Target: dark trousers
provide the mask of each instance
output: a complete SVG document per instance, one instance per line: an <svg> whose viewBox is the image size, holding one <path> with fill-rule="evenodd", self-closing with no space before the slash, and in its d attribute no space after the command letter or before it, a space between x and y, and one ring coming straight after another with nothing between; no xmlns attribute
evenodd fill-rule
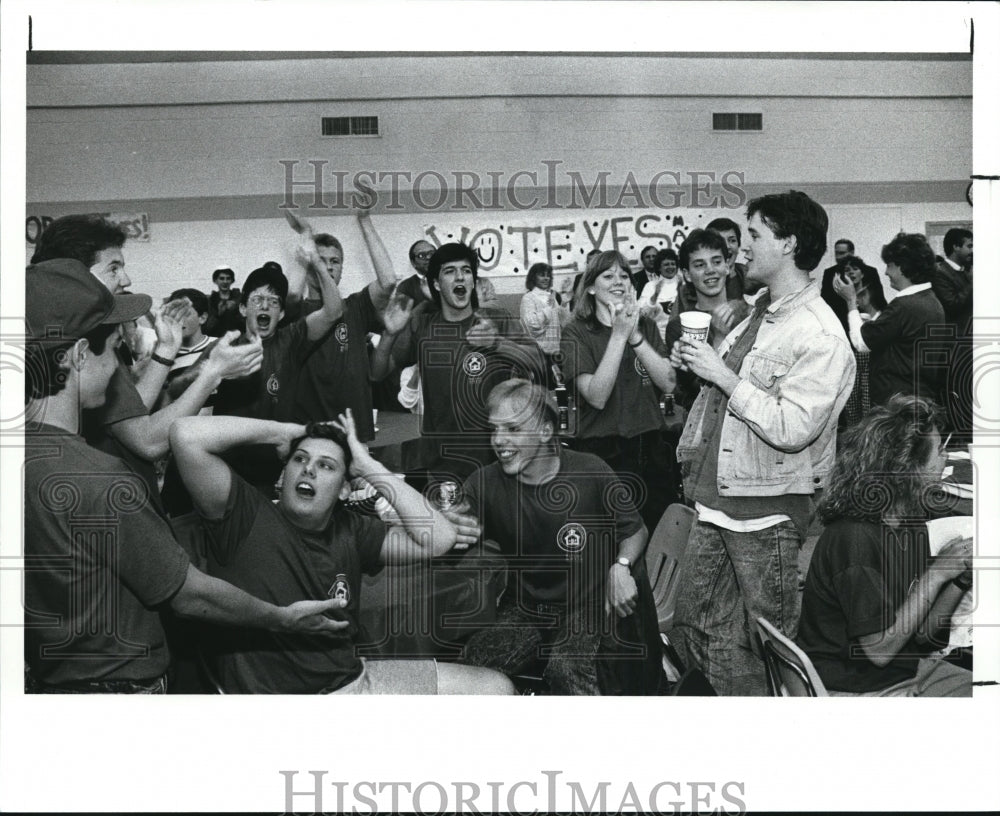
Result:
<svg viewBox="0 0 1000 816"><path fill-rule="evenodd" d="M573 449L593 454L604 460L620 477L632 494L633 501L644 521L647 531L651 535L668 505L683 500L680 487L679 468L676 459L676 447L668 438L665 430L654 430L630 438L616 437L597 437L574 440Z"/></svg>

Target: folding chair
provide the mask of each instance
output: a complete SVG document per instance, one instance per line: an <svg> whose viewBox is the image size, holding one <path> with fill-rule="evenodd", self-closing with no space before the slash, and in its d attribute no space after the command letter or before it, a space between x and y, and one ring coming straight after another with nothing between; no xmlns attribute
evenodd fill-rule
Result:
<svg viewBox="0 0 1000 816"><path fill-rule="evenodd" d="M659 631L664 634L671 629L679 586L679 576L690 532L698 514L692 509L678 502L667 507L648 543L646 553L646 564L657 612Z"/></svg>
<svg viewBox="0 0 1000 816"><path fill-rule="evenodd" d="M669 681L676 682L684 671L683 663L669 639L668 634L672 626L676 601L680 582L680 574L690 532L697 515L693 509L679 503L668 506L656 527L647 545L645 559L663 647L663 667Z"/></svg>
<svg viewBox="0 0 1000 816"><path fill-rule="evenodd" d="M789 697L827 697L828 693L809 657L790 639L763 617L758 617L757 623L763 649L764 661L767 673L769 689L772 696Z"/></svg>

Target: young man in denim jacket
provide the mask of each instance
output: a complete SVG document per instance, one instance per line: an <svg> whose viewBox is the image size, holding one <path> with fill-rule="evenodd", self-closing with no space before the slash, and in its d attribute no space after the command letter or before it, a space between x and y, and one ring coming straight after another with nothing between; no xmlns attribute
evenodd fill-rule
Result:
<svg viewBox="0 0 1000 816"><path fill-rule="evenodd" d="M765 695L764 665L752 649L754 620L763 615L791 638L795 635L799 612L797 557L812 511L812 494L821 488L833 464L837 419L850 394L855 374L855 361L843 329L809 276L826 251L827 216L823 208L803 193L792 191L754 199L748 206L749 229L748 276L767 287L761 293L750 316L737 326L717 352L705 341L682 338L673 347L671 362L696 374L704 383L692 408L678 448L688 501L694 502L700 516L691 533L688 561L676 612L677 634L689 665L699 665L720 695Z"/></svg>

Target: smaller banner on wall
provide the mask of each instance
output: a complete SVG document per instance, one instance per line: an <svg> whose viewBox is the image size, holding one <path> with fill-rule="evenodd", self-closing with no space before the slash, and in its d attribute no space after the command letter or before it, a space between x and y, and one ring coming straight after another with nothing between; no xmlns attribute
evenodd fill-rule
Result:
<svg viewBox="0 0 1000 816"><path fill-rule="evenodd" d="M147 213L120 213L97 213L111 222L124 228L128 240L146 243L150 241L150 234L149 217ZM26 228L25 232L26 244L32 248L37 242L40 235L55 218L49 215L29 214L26 218Z"/></svg>

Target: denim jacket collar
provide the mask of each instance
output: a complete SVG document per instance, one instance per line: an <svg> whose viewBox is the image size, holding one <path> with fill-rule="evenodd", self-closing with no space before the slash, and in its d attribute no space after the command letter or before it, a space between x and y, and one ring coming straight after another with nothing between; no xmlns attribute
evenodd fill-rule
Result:
<svg viewBox="0 0 1000 816"><path fill-rule="evenodd" d="M769 314L774 315L792 309L798 308L801 304L820 296L820 286L814 281L810 280L807 284L797 291L790 293L771 303L767 306L766 310Z"/></svg>

